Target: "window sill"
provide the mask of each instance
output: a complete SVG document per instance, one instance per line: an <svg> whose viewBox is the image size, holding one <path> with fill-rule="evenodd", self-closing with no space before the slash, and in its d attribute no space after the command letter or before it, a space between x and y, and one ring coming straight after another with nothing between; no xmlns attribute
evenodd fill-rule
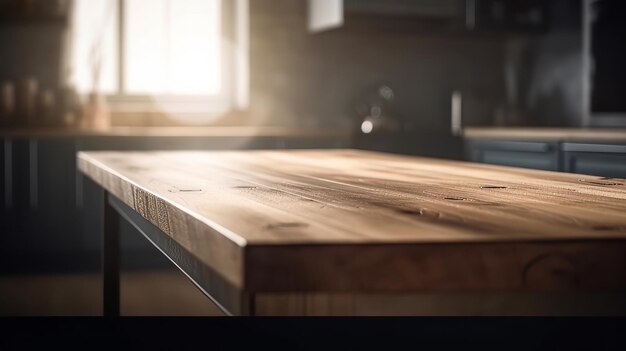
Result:
<svg viewBox="0 0 626 351"><path fill-rule="evenodd" d="M277 138L288 139L292 138L305 139L335 139L347 142L350 138L350 131L333 129L310 129L291 127L269 126L215 126L193 127L186 126L166 127L113 126L105 128L51 127L43 128L20 128L0 129L0 137L7 138L45 138L68 137L143 137L172 138Z"/></svg>
<svg viewBox="0 0 626 351"><path fill-rule="evenodd" d="M178 127L223 125L225 123L231 125L236 124L244 118L241 113L233 112L224 112L220 113L216 112L210 113L206 112L202 113L171 113L155 110L139 110L131 111L130 110L111 110L110 115L110 124L113 126L153 127Z"/></svg>

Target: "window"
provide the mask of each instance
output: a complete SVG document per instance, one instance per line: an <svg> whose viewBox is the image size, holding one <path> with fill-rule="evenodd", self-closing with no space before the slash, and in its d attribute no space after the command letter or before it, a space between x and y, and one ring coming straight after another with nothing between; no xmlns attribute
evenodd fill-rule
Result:
<svg viewBox="0 0 626 351"><path fill-rule="evenodd" d="M95 91L106 94L113 110L128 112L139 111L143 112L156 111L194 119L203 116L222 113L230 109L246 107L247 101L247 1L195 0L77 0L74 5L72 39L72 62L70 76L78 91L85 94Z"/></svg>

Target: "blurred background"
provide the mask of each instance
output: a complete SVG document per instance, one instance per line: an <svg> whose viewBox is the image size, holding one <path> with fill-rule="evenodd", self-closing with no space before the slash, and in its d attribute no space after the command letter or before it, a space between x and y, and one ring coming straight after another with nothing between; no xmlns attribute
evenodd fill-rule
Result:
<svg viewBox="0 0 626 351"><path fill-rule="evenodd" d="M129 150L325 148L354 148L617 177L626 177L626 100L617 84L625 81L625 7L622 1L560 0L11 0L0 0L0 198L0 315L99 315L101 311L100 265L103 191L76 172L75 155L79 150ZM125 225L122 237L122 315L218 315L222 313L133 228ZM562 137L573 130L580 139Z"/></svg>

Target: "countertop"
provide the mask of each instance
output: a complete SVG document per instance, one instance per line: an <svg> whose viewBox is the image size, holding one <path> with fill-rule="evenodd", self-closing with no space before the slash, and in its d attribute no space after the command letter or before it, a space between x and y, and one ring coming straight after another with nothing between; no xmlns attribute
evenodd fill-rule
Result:
<svg viewBox="0 0 626 351"><path fill-rule="evenodd" d="M473 139L493 139L516 140L539 140L579 142L588 141L601 141L626 142L626 129L614 128L552 128L530 127L468 127L463 130L463 137Z"/></svg>
<svg viewBox="0 0 626 351"><path fill-rule="evenodd" d="M112 127L104 129L58 128L26 128L0 129L0 137L9 138L27 138L36 137L40 138L57 137L87 137L91 136L98 137L212 137L221 138L236 137L259 138L349 138L350 133L348 131L333 129L319 129L300 127L236 126L191 127Z"/></svg>

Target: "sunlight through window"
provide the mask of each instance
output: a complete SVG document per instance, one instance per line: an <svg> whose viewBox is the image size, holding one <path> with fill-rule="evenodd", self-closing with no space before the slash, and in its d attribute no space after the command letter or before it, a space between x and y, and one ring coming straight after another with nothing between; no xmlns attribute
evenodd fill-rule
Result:
<svg viewBox="0 0 626 351"><path fill-rule="evenodd" d="M170 94L193 95L210 95L218 93L220 89L220 9L218 0L126 0L124 57L125 67L125 91L130 94Z"/></svg>
<svg viewBox="0 0 626 351"><path fill-rule="evenodd" d="M207 96L219 94L222 88L221 41L221 0L123 0L124 10L122 57L118 59L119 2L115 0L77 0L75 6L72 59L72 78L80 92L92 91L95 83L100 92L111 94L116 92L131 95L170 95ZM118 63L123 64L122 91L118 91L119 85Z"/></svg>

